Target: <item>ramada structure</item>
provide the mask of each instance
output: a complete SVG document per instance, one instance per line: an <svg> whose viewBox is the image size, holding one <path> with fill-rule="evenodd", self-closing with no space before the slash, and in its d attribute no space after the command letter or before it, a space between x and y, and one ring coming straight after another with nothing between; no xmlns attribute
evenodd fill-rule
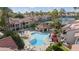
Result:
<svg viewBox="0 0 79 59"><path fill-rule="evenodd" d="M48 24L39 24L36 29L37 31L46 32L44 31L49 31L50 27Z"/></svg>

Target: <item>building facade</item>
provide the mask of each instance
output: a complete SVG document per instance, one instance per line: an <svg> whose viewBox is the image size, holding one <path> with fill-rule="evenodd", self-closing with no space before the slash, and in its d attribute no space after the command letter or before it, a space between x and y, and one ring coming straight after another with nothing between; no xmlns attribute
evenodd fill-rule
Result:
<svg viewBox="0 0 79 59"><path fill-rule="evenodd" d="M49 20L50 17L46 15L42 16L26 16L23 18L9 18L9 26L10 30L16 31L17 30L26 29L30 28L30 25L33 24L39 24L40 22Z"/></svg>

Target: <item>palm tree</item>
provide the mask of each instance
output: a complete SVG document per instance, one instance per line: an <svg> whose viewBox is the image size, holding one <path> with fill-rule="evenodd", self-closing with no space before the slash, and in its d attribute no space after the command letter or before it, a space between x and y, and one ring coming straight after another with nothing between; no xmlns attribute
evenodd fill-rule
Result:
<svg viewBox="0 0 79 59"><path fill-rule="evenodd" d="M51 12L49 12L52 17L52 21L51 25L53 25L53 27L55 30L56 33L57 31L59 35L61 28L61 20L59 19L59 15L57 14L59 14L58 10L55 9Z"/></svg>
<svg viewBox="0 0 79 59"><path fill-rule="evenodd" d="M59 15L62 16L62 14L66 14L64 13L66 12L62 7L59 12Z"/></svg>
<svg viewBox="0 0 79 59"><path fill-rule="evenodd" d="M23 14L19 12L19 14L18 12L15 16L15 18L24 18L24 15Z"/></svg>
<svg viewBox="0 0 79 59"><path fill-rule="evenodd" d="M79 18L77 13L78 11L76 10L79 10L79 7L73 7L75 15L76 13L77 15L76 14L75 19Z"/></svg>
<svg viewBox="0 0 79 59"><path fill-rule="evenodd" d="M59 10L55 9L50 13L53 19L59 18L58 17L58 11Z"/></svg>
<svg viewBox="0 0 79 59"><path fill-rule="evenodd" d="M35 16L38 16L39 14L40 13L36 11L35 14Z"/></svg>
<svg viewBox="0 0 79 59"><path fill-rule="evenodd" d="M60 22L59 17L58 12L59 14L58 10L54 9L50 14L52 17L52 23L54 27L55 28L59 29L61 24L61 20Z"/></svg>
<svg viewBox="0 0 79 59"><path fill-rule="evenodd" d="M79 7L73 7L75 11L76 10L79 9Z"/></svg>
<svg viewBox="0 0 79 59"><path fill-rule="evenodd" d="M10 13L12 13L12 10L10 8L6 7L0 7L1 13L2 11L1 20L1 24L0 24L4 29L8 30L10 28L8 27L9 21Z"/></svg>
<svg viewBox="0 0 79 59"><path fill-rule="evenodd" d="M32 11L30 13L33 17L35 13L36 12Z"/></svg>
<svg viewBox="0 0 79 59"><path fill-rule="evenodd" d="M39 12L42 17L43 13L41 9L40 12Z"/></svg>
<svg viewBox="0 0 79 59"><path fill-rule="evenodd" d="M52 23L55 29L60 29L61 27L61 20L59 19L55 19L51 21L54 23Z"/></svg>

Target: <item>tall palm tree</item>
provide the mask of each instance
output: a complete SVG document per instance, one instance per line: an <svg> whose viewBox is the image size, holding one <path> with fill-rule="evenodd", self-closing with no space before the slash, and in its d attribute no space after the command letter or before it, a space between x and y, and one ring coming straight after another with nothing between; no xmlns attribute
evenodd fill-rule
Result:
<svg viewBox="0 0 79 59"><path fill-rule="evenodd" d="M78 13L77 13L79 9L79 7L73 7L74 11L74 13L77 14L76 16L75 14L75 18L75 19L79 18L79 16L78 18Z"/></svg>
<svg viewBox="0 0 79 59"><path fill-rule="evenodd" d="M62 14L66 14L64 13L66 12L62 7L59 12L59 15L62 16Z"/></svg>
<svg viewBox="0 0 79 59"><path fill-rule="evenodd" d="M61 20L59 18L59 13L57 9L55 9L51 12L49 12L52 17L52 21L51 25L53 25L53 28L58 31L61 30Z"/></svg>
<svg viewBox="0 0 79 59"><path fill-rule="evenodd" d="M51 13L52 18L54 19L58 18L58 10L56 9L54 9Z"/></svg>
<svg viewBox="0 0 79 59"><path fill-rule="evenodd" d="M30 13L33 17L35 13L36 12L32 11Z"/></svg>
<svg viewBox="0 0 79 59"><path fill-rule="evenodd" d="M61 20L59 19L55 19L51 21L54 23L52 23L55 29L60 29L61 27Z"/></svg>
<svg viewBox="0 0 79 59"><path fill-rule="evenodd" d="M75 11L76 10L79 9L79 7L73 7Z"/></svg>
<svg viewBox="0 0 79 59"><path fill-rule="evenodd" d="M8 30L9 28L8 23L9 25L9 20L10 14L12 11L10 8L6 7L0 7L1 13L2 11L1 20L1 25L4 29Z"/></svg>
<svg viewBox="0 0 79 59"><path fill-rule="evenodd" d="M39 12L41 16L44 14L41 9L40 12Z"/></svg>
<svg viewBox="0 0 79 59"><path fill-rule="evenodd" d="M58 12L59 14L58 10L54 9L51 13L52 19L53 24L55 28L61 27L60 26L60 22Z"/></svg>

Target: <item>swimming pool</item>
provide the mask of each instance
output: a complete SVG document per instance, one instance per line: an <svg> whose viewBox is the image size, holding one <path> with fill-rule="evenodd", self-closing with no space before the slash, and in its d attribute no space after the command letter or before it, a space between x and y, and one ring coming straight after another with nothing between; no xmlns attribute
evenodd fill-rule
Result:
<svg viewBox="0 0 79 59"><path fill-rule="evenodd" d="M45 45L45 44L44 40L48 40L49 36L49 33L40 33L36 32L34 33L33 33L31 37L33 39L29 42L33 45L36 46L40 46Z"/></svg>

